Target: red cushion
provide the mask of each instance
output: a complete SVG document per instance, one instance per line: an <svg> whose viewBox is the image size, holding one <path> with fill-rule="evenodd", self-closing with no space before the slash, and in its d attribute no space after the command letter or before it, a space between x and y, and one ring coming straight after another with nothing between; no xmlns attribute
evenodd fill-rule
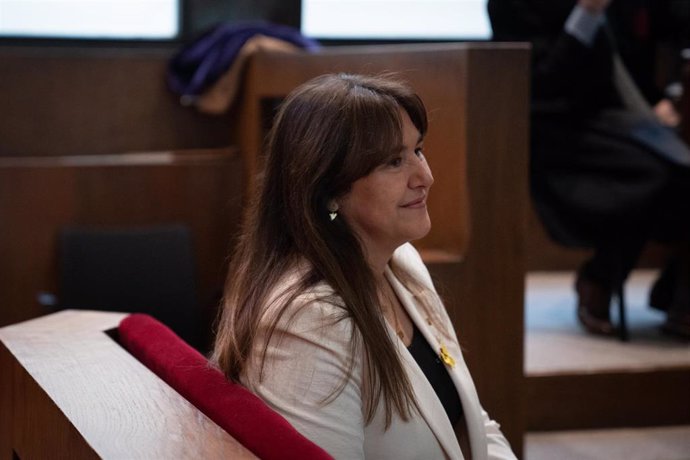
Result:
<svg viewBox="0 0 690 460"><path fill-rule="evenodd" d="M205 357L178 337L173 331L152 317L144 314L132 314L123 319L118 327L121 344L140 361L249 450L262 459L332 459L325 451L302 435L284 418L243 386L228 381L220 371L210 365Z"/></svg>

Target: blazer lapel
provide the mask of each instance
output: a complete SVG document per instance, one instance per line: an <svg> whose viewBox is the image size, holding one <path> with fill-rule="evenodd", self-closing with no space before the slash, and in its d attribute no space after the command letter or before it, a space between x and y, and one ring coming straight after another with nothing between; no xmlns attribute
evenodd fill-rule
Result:
<svg viewBox="0 0 690 460"><path fill-rule="evenodd" d="M485 460L488 456L488 448L483 413L475 387L458 345L455 343L446 345L451 355L455 360L456 364L451 370L450 375L458 391L463 407L463 411L470 440L470 447L472 451L472 458L475 460Z"/></svg>
<svg viewBox="0 0 690 460"><path fill-rule="evenodd" d="M484 419L476 390L468 369L462 355L459 345L456 341L441 342L442 335L437 333L434 328L419 309L415 300L410 292L404 287L387 266L386 275L406 311L418 329L435 351L440 352L441 346L445 347L449 355L456 362L453 367L446 365L452 380L458 392L463 408L463 412L470 439L470 445L473 460L483 460L487 458L488 450L484 425ZM423 389L424 400L419 396L420 411L446 452L452 458L462 458L462 454L454 431L434 390L412 356L402 342L398 340L406 366L416 392L420 396L418 388ZM441 304L438 308L444 308Z"/></svg>
<svg viewBox="0 0 690 460"><path fill-rule="evenodd" d="M416 396L419 407L420 413L446 453L448 458L455 459L463 458L456 436L444 409L433 388L417 363L392 328L388 326L391 334L394 339ZM410 294L387 269L387 275L395 291L404 307L419 330L432 345L436 343L436 340L431 341L428 328L416 308L410 308L410 305L414 305L414 300Z"/></svg>

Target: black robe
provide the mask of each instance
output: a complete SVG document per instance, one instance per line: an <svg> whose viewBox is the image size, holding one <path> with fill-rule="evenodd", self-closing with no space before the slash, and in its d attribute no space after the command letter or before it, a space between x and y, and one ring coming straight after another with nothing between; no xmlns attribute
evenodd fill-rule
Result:
<svg viewBox="0 0 690 460"><path fill-rule="evenodd" d="M614 82L613 53L618 50L629 68L654 69L643 62L654 61L641 51L652 49L656 39L651 28L658 27L659 6L669 4L663 0L643 1L614 1L608 9L608 26L600 28L591 47L586 46L564 31L564 24L574 5L575 0L489 0L489 12L496 41L529 41L533 44L530 185L536 209L551 237L563 245L600 248L617 242L623 235L634 240L687 238L690 216L690 154L674 133L647 119L648 126L638 130L641 116L625 108ZM636 71L636 83L653 104L659 96L649 84L649 76ZM639 29L643 26L632 7L645 7L645 12L656 14L647 24L647 36L639 36L644 30L628 31L629 26ZM637 42L637 53L627 53L635 47L628 46L632 39L651 42L646 48ZM663 23L665 34L671 30L668 23Z"/></svg>

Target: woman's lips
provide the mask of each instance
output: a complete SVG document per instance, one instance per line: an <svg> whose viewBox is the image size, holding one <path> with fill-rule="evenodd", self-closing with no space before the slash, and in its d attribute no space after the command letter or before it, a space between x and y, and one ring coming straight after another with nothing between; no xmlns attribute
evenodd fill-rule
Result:
<svg viewBox="0 0 690 460"><path fill-rule="evenodd" d="M401 207L408 208L416 208L425 207L426 205L426 196L422 196L412 201L406 203L401 206Z"/></svg>

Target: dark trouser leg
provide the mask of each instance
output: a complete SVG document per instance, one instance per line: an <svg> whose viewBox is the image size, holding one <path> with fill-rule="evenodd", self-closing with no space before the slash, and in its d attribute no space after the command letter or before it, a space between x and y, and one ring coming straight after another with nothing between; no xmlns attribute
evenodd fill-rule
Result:
<svg viewBox="0 0 690 460"><path fill-rule="evenodd" d="M592 281L607 287L612 288L625 281L635 265L644 246L646 238L641 237L623 238L619 241L605 246L601 246L597 248L593 257L582 266L581 271L581 275L586 277Z"/></svg>
<svg viewBox="0 0 690 460"><path fill-rule="evenodd" d="M576 290L578 294L578 318L583 326L590 332L605 335L613 335L616 331L610 319L610 307L612 294L616 294L619 304L619 318L617 330L621 340L626 341L628 337L624 297L624 283L637 260L644 244L646 238L627 235L614 243L597 248L594 257L585 263L579 272L576 284Z"/></svg>
<svg viewBox="0 0 690 460"><path fill-rule="evenodd" d="M686 243L681 246L662 273L662 277L657 282L650 297L650 302L654 307L665 310L668 318L663 326L664 331L690 339L690 246Z"/></svg>
<svg viewBox="0 0 690 460"><path fill-rule="evenodd" d="M652 230L653 239L669 244L672 249L672 254L650 294L650 305L668 313L668 319L663 329L690 338L690 179L690 169L674 165L668 188L659 206Z"/></svg>

